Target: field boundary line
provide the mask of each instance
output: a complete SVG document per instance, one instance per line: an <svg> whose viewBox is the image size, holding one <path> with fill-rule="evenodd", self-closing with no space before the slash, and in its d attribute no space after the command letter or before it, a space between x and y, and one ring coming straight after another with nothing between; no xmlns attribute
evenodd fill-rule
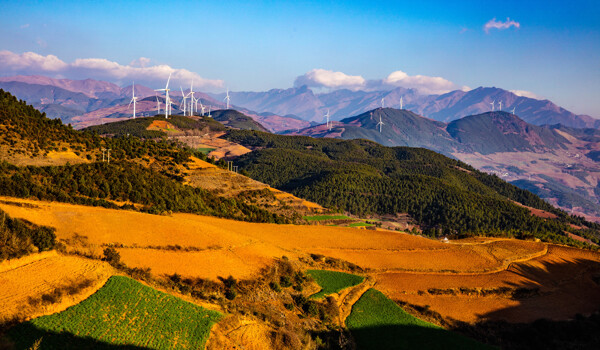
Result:
<svg viewBox="0 0 600 350"><path fill-rule="evenodd" d="M52 251L47 251L39 253L31 254L20 258L14 259L10 259L0 262L0 273L2 273L10 271L29 265L38 261L53 257L59 256L56 250L50 250Z"/></svg>

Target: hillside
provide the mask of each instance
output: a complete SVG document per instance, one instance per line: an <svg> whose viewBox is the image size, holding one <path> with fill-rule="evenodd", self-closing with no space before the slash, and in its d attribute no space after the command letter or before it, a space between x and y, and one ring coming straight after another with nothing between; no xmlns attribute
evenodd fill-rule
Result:
<svg viewBox="0 0 600 350"><path fill-rule="evenodd" d="M332 123L333 127L329 131L324 124L286 133L292 135L348 139L364 138L389 146L424 147L463 161L483 171L499 175L504 179L532 192L555 205L596 221L600 219L600 201L596 194L600 179L600 169L594 157L600 153L598 147L600 137L596 129L578 129L561 126L538 126L527 123L515 115L505 112L491 112L470 116L445 124L422 117L410 111L390 108L378 109ZM384 124L381 133L376 125L380 117Z"/></svg>
<svg viewBox="0 0 600 350"><path fill-rule="evenodd" d="M532 235L545 239L567 242L564 231L573 230L567 224L574 220L531 193L504 182L497 177L485 174L459 161L453 160L427 150L401 147L387 148L366 140L340 140L272 135L256 132L231 130L225 137L255 150L238 158L237 163L255 179L328 207L334 207L356 214L395 215L399 213L407 213L416 220L428 235L474 233L478 234L517 235ZM551 212L559 216L558 220L546 220L529 214L529 210L515 205L512 200L531 207ZM599 237L597 232L591 235L597 242Z"/></svg>
<svg viewBox="0 0 600 350"><path fill-rule="evenodd" d="M226 126L237 129L251 130L255 130L259 131L270 132L267 129L250 117L242 113L232 109L227 110L216 110L211 112L212 118Z"/></svg>
<svg viewBox="0 0 600 350"><path fill-rule="evenodd" d="M600 257L597 252L532 241L495 238L455 240L446 243L404 233L385 230L368 231L340 227L260 224L187 214L159 215L54 202L3 198L0 208L15 218L27 218L36 224L56 227L57 238L68 252L85 254L88 258L57 255L27 262L3 271L0 263L0 280L16 292L7 299L26 304L28 297L41 298L35 291L52 294L54 286L69 287L68 280L58 284L62 271L82 274L91 279L98 270L100 281L106 280L106 264L98 261L106 248L112 247L120 254L120 262L130 271L149 285L183 299L228 314L216 327L209 339L209 348L220 348L216 344L242 344L245 348L284 349L319 348L306 334L318 335L323 343L322 348L339 348L338 338L347 339L338 325L343 324L361 295L376 283L377 288L413 315L448 329L462 329L480 335L479 339L492 344L519 339L502 334L515 332L536 319L567 320L578 312L577 325L583 327L593 320L585 316L597 310L600 288L594 278L600 271ZM319 300L309 300L309 296L321 290L300 273L307 269L323 269L350 272L364 277L363 282ZM561 331L540 328L535 334L548 342L570 339L584 342L588 337ZM362 318L385 317L385 311L366 310ZM353 334L376 332L382 328L357 327ZM108 331L121 319L111 317L110 321L99 325ZM19 276L27 276L27 288L21 287ZM6 300L7 290L1 289L0 300ZM88 288L97 289L99 282L95 281ZM165 313L174 312L170 307L163 307ZM228 290L237 293L226 298ZM77 294L75 304L83 299ZM136 312L137 308L132 305L129 311ZM123 313L121 307L110 308ZM549 327L556 321L546 321Z"/></svg>
<svg viewBox="0 0 600 350"><path fill-rule="evenodd" d="M3 131L0 137L0 154L3 160L0 164L0 191L5 195L80 203L92 205L160 213L175 211L197 213L210 213L220 216L233 217L243 220L285 222L297 220L307 211L281 210L279 202L266 200L257 205L257 201L265 196L273 197L263 192L264 186L260 188L250 188L245 197L235 198L220 193L215 189L205 189L184 184L185 178L199 172L188 165L203 159L210 161L204 153L187 147L180 143L162 138L157 141L140 139L131 135L124 135L127 131L145 133L144 124L155 123L164 119L142 118L122 123L129 128L115 137L101 137L89 131L81 132L61 124L60 120L50 120L31 107L0 89L0 127ZM181 127L203 132L199 127L223 129L221 124L209 118L174 117L169 120ZM164 135L160 127L150 135L156 137ZM111 157L108 163L108 148Z"/></svg>

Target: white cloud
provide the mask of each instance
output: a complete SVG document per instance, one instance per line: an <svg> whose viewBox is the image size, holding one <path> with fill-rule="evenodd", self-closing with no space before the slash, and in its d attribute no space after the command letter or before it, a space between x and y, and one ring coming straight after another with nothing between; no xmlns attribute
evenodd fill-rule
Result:
<svg viewBox="0 0 600 350"><path fill-rule="evenodd" d="M342 88L355 89L359 88L365 85L366 81L362 76L351 76L341 72L336 72L323 69L314 69L296 78L294 85L299 86L306 85L310 87L325 88L331 88L338 89Z"/></svg>
<svg viewBox="0 0 600 350"><path fill-rule="evenodd" d="M26 75L39 74L57 76L73 79L81 79L90 78L110 81L119 84L128 84L134 81L151 86L162 86L166 81L169 75L172 74L171 81L181 84L189 84L194 80L194 85L202 89L217 90L224 86L224 81L205 79L198 74L185 69L176 69L166 65L147 66L151 61L147 58L141 57L128 65L124 65L101 58L91 58L77 59L71 63L67 63L52 55L43 56L33 52L18 54L3 49L0 53L0 74L4 75L11 74L22 74Z"/></svg>
<svg viewBox="0 0 600 350"><path fill-rule="evenodd" d="M502 30L507 29L511 27L520 28L520 23L513 20L511 20L507 17L506 22L498 21L494 18L486 23L484 26L484 31L488 34L490 29L497 29Z"/></svg>
<svg viewBox="0 0 600 350"><path fill-rule="evenodd" d="M344 73L321 69L314 69L295 79L294 86L298 87L304 85L317 88L338 89L364 90L368 91L383 90L391 90L397 87L412 88L418 90L424 94L440 94L459 89L468 90L471 89L465 86L461 87L443 78L420 75L411 76L402 71L397 71L393 72L384 79L367 80L361 76L352 76Z"/></svg>
<svg viewBox="0 0 600 350"><path fill-rule="evenodd" d="M467 87L461 87L450 81L441 77L434 77L419 75L410 76L406 73L402 71L394 71L386 78L381 81L383 87L384 86L396 87L411 88L415 89L424 94L440 94L459 89L470 89Z"/></svg>
<svg viewBox="0 0 600 350"><path fill-rule="evenodd" d="M133 67L145 67L149 65L151 61L151 59L145 57L141 57L136 60L133 60L129 65Z"/></svg>
<svg viewBox="0 0 600 350"><path fill-rule="evenodd" d="M543 100L544 98L532 92L523 90L511 90L509 91L518 96L531 98L534 99Z"/></svg>
<svg viewBox="0 0 600 350"><path fill-rule="evenodd" d="M21 29L25 29L29 27L30 25L31 24L27 23L20 26Z"/></svg>

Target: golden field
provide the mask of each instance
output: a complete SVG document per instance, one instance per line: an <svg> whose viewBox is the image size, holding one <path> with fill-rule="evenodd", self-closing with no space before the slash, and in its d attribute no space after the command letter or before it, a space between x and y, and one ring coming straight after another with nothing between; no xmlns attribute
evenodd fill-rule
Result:
<svg viewBox="0 0 600 350"><path fill-rule="evenodd" d="M376 282L376 287L394 299L422 306L429 305L431 310L439 313L445 318L473 322L484 319L505 319L511 321L528 321L543 317L566 320L578 313L586 314L595 311L600 302L600 286L596 282L600 276L600 253L536 242L507 239L480 238L446 243L394 231L379 230L375 231L341 227L259 224L189 214L153 215L130 211L9 198L5 198L0 208L13 217L25 218L33 223L55 227L58 239L66 242L68 250L78 250L99 256L106 245L111 244L117 247L125 264L131 267L149 267L156 276L175 273L190 277L199 277L215 280L220 276L232 275L237 278L253 278L264 267L283 255L296 259L314 253L348 261L361 266ZM35 206L21 207L9 202L27 202ZM513 294L520 291L526 293L513 298Z"/></svg>
<svg viewBox="0 0 600 350"><path fill-rule="evenodd" d="M112 268L107 264L99 261L72 256L65 256L59 255L55 252L46 252L19 259L0 262L0 311L0 323L14 318L26 319L61 311L85 299L99 289L114 272ZM71 295L66 295L61 298L60 302L40 307L32 307L30 299L38 300L41 295L50 293L57 288L65 287L84 280L90 280L89 286Z"/></svg>

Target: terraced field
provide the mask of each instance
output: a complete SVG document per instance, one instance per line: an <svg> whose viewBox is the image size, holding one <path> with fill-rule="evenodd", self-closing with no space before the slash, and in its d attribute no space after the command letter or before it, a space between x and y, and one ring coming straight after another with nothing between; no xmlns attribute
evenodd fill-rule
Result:
<svg viewBox="0 0 600 350"><path fill-rule="evenodd" d="M578 313L585 314L595 311L600 303L600 253L536 242L507 239L479 238L445 243L399 232L382 230L364 230L346 227L258 224L187 214L162 216L126 211L8 198L0 207L13 217L24 218L36 224L55 227L57 237L67 243L68 249L85 251L100 255L106 244L113 244L121 254L124 263L132 267L148 267L155 276L177 273L187 277L201 277L218 281L218 277L231 275L239 279L256 277L262 268L284 255L293 260L300 258L312 260L311 254L319 254L353 263L363 268L377 282L377 288L394 300L422 306L429 305L431 310L441 314L444 318L474 322L486 319L520 322L541 318L570 319ZM35 206L20 206L7 203L21 201Z"/></svg>
<svg viewBox="0 0 600 350"><path fill-rule="evenodd" d="M25 319L60 311L83 300L100 288L114 271L108 264L97 261L76 257L59 255L54 252L45 252L14 260L0 263L0 322L14 318ZM75 291L67 292L74 289L73 286L78 286ZM49 302L42 302L44 297ZM61 291L58 297L57 288ZM82 285L81 281L89 281Z"/></svg>
<svg viewBox="0 0 600 350"><path fill-rule="evenodd" d="M48 316L44 316L19 325L10 330L8 335L15 343L17 349L27 349L37 340L42 338L42 349L109 349L121 345L131 348L162 349L195 349L204 348L212 327L221 317L219 313L211 311L148 287L127 277L112 276L103 287L86 300L62 312Z"/></svg>

